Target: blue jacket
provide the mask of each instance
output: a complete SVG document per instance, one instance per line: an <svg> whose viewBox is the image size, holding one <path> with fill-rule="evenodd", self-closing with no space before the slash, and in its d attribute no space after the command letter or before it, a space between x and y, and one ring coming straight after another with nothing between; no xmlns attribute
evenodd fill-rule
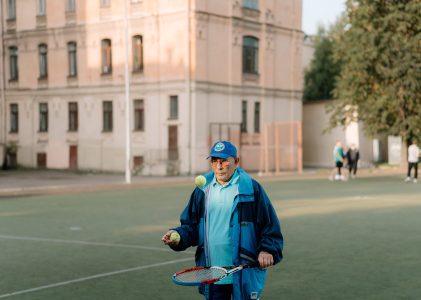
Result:
<svg viewBox="0 0 421 300"><path fill-rule="evenodd" d="M238 168L239 176L239 184L238 193L235 197L230 221L231 235L233 247L233 264L237 265L257 261L258 255L261 251L265 251L273 255L275 265L282 260L283 241L279 221L267 195L259 183L253 179L242 169ZM181 227L174 228L181 236L180 243L172 249L176 251L181 251L192 246L197 246L195 257L197 266L208 266L208 258L206 224L206 208L209 185L215 175L211 172L204 175L208 181L203 188L197 188L193 191L188 204L180 216ZM233 274L233 300L258 299L262 291L267 271L259 268L250 268ZM208 286L200 286L199 290L208 300Z"/></svg>

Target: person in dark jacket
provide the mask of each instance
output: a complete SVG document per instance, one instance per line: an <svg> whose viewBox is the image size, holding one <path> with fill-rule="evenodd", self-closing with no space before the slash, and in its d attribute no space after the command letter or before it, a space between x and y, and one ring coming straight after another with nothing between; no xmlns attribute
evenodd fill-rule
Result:
<svg viewBox="0 0 421 300"><path fill-rule="evenodd" d="M350 178L355 178L356 176L358 165L358 161L360 157L359 152L359 150L357 149L355 144L352 144L350 148L347 152L346 156L347 156L348 167L349 175Z"/></svg>
<svg viewBox="0 0 421 300"><path fill-rule="evenodd" d="M203 186L195 188L186 207L182 213L180 219L181 226L169 230L162 237L162 242L176 251L182 251L192 246L197 246L195 258L197 266L222 266L237 265L255 262L259 262L260 268L248 268L227 277L221 281L214 284L200 286L199 291L206 299L219 300L230 300L259 299L263 289L266 276L266 268L274 265L282 260L283 238L278 218L270 201L262 186L238 166L239 160L236 147L228 141L218 141L212 148L208 157L212 171L204 175L207 181ZM177 241L171 241L170 236L175 231L180 235L181 239Z"/></svg>

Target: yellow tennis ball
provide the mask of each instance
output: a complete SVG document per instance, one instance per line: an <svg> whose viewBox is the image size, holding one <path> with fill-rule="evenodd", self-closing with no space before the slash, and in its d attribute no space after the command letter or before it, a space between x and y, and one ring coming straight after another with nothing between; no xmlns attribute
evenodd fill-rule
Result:
<svg viewBox="0 0 421 300"><path fill-rule="evenodd" d="M178 232L172 232L170 236L170 240L171 242L175 242L177 243L179 242L181 238Z"/></svg>
<svg viewBox="0 0 421 300"><path fill-rule="evenodd" d="M203 187L206 183L206 178L202 175L200 175L196 177L195 180L195 185L199 187L199 188Z"/></svg>

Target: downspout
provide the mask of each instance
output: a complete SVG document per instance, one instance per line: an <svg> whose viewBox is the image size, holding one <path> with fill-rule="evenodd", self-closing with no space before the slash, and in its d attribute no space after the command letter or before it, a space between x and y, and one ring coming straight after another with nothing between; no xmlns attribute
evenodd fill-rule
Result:
<svg viewBox="0 0 421 300"><path fill-rule="evenodd" d="M1 57L0 62L0 72L1 76L0 83L0 89L1 109L0 117L1 121L0 126L2 129L0 133L0 146L3 147L3 155L0 159L1 159L0 164L4 163L3 162L6 149L6 137L7 133L6 122L6 110L5 87L5 75L6 73L4 67L5 63L4 42L4 26L3 1L0 1L0 37L1 41L0 46L0 53Z"/></svg>
<svg viewBox="0 0 421 300"><path fill-rule="evenodd" d="M188 0L187 15L187 60L188 58L187 67L187 92L189 107L189 128L188 147L187 145L188 151L188 174L190 175L192 174L193 156L192 146L193 134L193 129L194 127L192 123L193 121L193 104L191 92L191 77L192 79L191 72L191 18L190 14L191 10L191 0Z"/></svg>

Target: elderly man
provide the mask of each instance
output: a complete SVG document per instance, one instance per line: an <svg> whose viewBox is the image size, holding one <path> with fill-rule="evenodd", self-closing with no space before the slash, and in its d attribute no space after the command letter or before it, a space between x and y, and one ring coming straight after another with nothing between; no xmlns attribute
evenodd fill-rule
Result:
<svg viewBox="0 0 421 300"><path fill-rule="evenodd" d="M163 235L162 241L176 251L181 251L191 246L197 246L195 258L197 266L223 266L236 265L254 262L258 262L261 268L250 268L234 274L214 284L200 286L199 291L206 299L219 300L230 300L258 299L262 291L266 275L266 269L282 260L283 239L278 218L268 197L261 185L238 166L240 160L238 156L236 147L228 141L219 141L212 146L209 157L211 172L205 174L206 182L204 186L195 188L186 207L180 217L181 226L172 229ZM171 240L170 236L176 230L182 238L178 241Z"/></svg>

